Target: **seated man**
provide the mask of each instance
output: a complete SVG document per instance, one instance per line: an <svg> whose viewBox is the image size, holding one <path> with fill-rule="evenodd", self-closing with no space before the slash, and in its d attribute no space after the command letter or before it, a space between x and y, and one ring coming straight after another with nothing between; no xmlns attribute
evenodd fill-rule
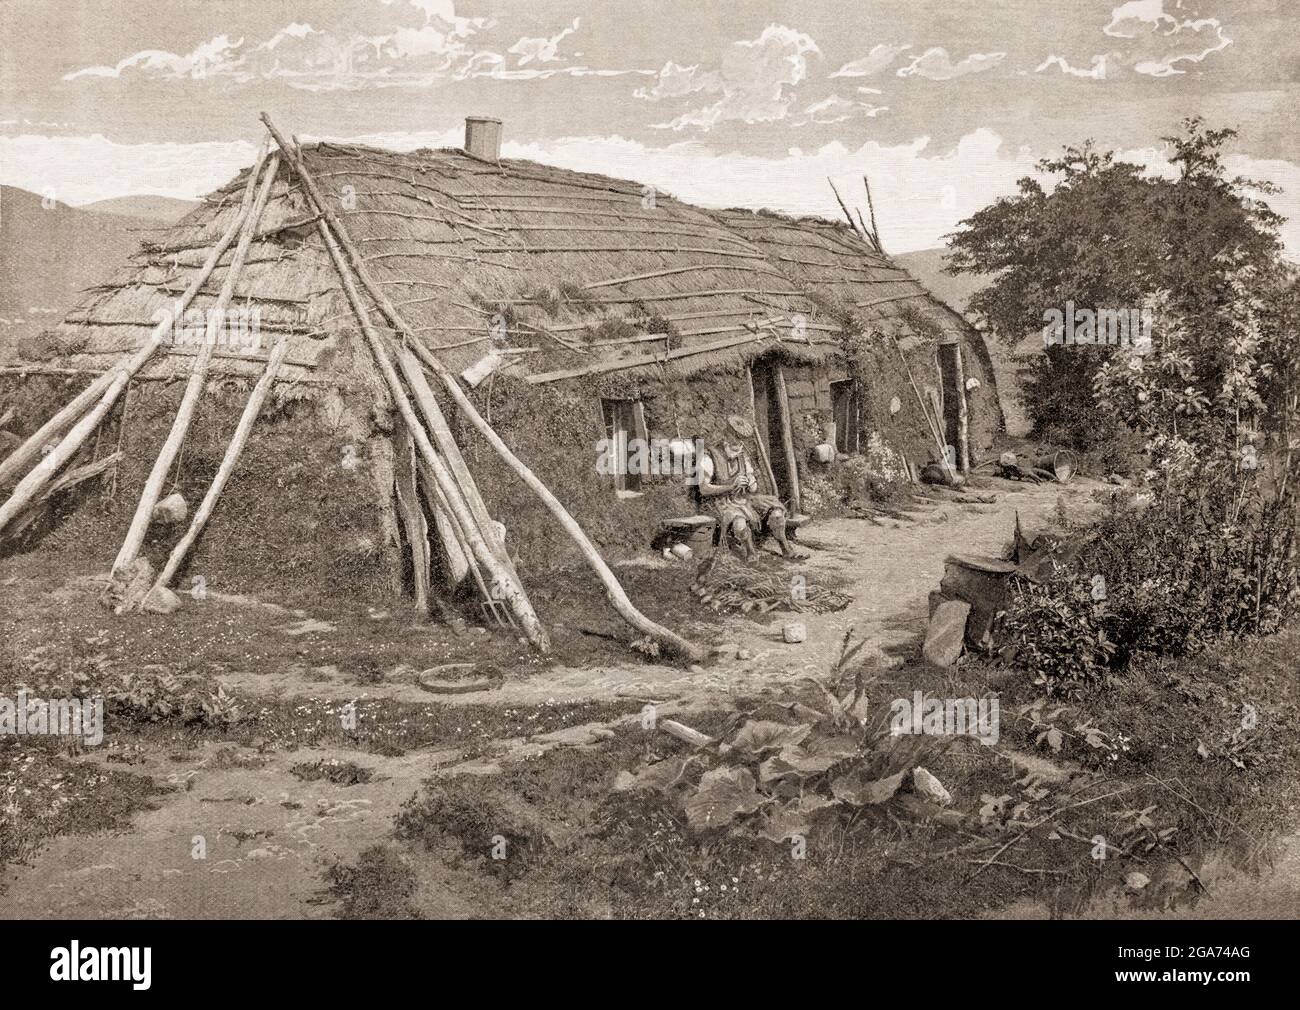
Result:
<svg viewBox="0 0 1300 1010"><path fill-rule="evenodd" d="M775 496L752 493L758 485L745 448L745 440L753 436L755 430L748 420L738 415L731 415L721 433L718 446L703 452L698 460L694 493L697 506L703 513L715 515L720 522L723 546L729 536L747 560L754 550L755 533L770 533L787 559L804 560L808 555L793 548L786 535L786 511L780 500Z"/></svg>

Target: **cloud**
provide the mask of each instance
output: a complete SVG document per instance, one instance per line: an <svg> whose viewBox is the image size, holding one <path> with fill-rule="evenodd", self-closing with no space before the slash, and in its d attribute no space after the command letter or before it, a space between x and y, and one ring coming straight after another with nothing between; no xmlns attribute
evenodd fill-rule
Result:
<svg viewBox="0 0 1300 1010"><path fill-rule="evenodd" d="M1153 29L1176 33L1178 26L1177 19L1163 12L1163 0L1131 0L1112 10L1111 21L1102 29L1105 34L1115 37L1126 38L1134 38L1140 33Z"/></svg>
<svg viewBox="0 0 1300 1010"><path fill-rule="evenodd" d="M1111 10L1111 20L1101 29L1106 35L1130 42L1126 55L1134 72L1153 77L1166 77L1180 75L1187 72L1175 65L1181 63L1199 63L1211 54L1225 49L1232 41L1226 34L1220 21L1216 18L1182 19L1164 10L1164 0L1131 0Z"/></svg>
<svg viewBox="0 0 1300 1010"><path fill-rule="evenodd" d="M244 39L233 42L223 34L199 45L188 54L180 55L160 50L144 50L126 57L112 66L92 66L66 74L63 79L69 81L85 77L119 78L125 73L137 73L144 76L201 79L225 74L236 61L238 51L243 45Z"/></svg>
<svg viewBox="0 0 1300 1010"><path fill-rule="evenodd" d="M861 116L872 118L888 110L888 106L880 106L844 99L837 95L832 95L822 101L812 104L803 109L801 124L810 123L824 125L837 123Z"/></svg>
<svg viewBox="0 0 1300 1010"><path fill-rule="evenodd" d="M706 131L723 122L734 121L749 123L779 121L787 116L793 97L786 89L805 80L808 75L807 56L820 51L811 37L785 25L770 24L756 39L737 41L725 50L719 68L706 70L698 66L683 68L670 61L659 73L653 87L638 89L635 96L651 102L698 93L720 96L715 102L684 112L668 122L653 124L658 128L680 131L689 128Z"/></svg>
<svg viewBox="0 0 1300 1010"><path fill-rule="evenodd" d="M697 65L689 67L680 66L669 60L656 76L656 80L653 86L646 88L639 88L634 93L635 97L652 102L682 97L701 92L712 94L723 91L722 77L720 71L704 71Z"/></svg>
<svg viewBox="0 0 1300 1010"><path fill-rule="evenodd" d="M126 57L113 66L90 66L64 75L65 80L124 77L163 80L221 78L238 83L275 79L295 88L312 91L427 86L437 81L486 77L508 80L534 80L558 76L614 75L642 71L610 70L571 65L558 53L561 42L579 29L579 19L552 36L520 38L505 51L515 58L514 68L506 68L507 56L485 45L487 32L497 24L489 19L456 16L452 0L380 0L351 8L325 30L295 21L261 42L232 41L223 34L182 55L149 49Z"/></svg>
<svg viewBox="0 0 1300 1010"><path fill-rule="evenodd" d="M1049 55L1033 72L1040 73L1056 65L1062 73L1076 77L1103 80L1107 79L1108 63L1113 54L1099 54L1092 58L1091 68L1073 67L1065 58L1057 55Z"/></svg>
<svg viewBox="0 0 1300 1010"><path fill-rule="evenodd" d="M557 51L559 43L565 38L575 33L579 29L580 19L575 17L571 26L548 38L535 38L527 37L521 38L507 51L519 56L518 65L523 66L535 60L539 62L554 62L558 60Z"/></svg>
<svg viewBox="0 0 1300 1010"><path fill-rule="evenodd" d="M984 54L974 53L954 64L944 47L932 47L920 56L914 57L909 65L901 68L896 72L899 77L919 76L936 81L948 80L992 69L1002 62L1006 56L1006 52L996 52Z"/></svg>
<svg viewBox="0 0 1300 1010"><path fill-rule="evenodd" d="M900 45L876 44L866 56L844 64L830 77L835 78L872 76L885 70L900 55L912 46L905 44Z"/></svg>

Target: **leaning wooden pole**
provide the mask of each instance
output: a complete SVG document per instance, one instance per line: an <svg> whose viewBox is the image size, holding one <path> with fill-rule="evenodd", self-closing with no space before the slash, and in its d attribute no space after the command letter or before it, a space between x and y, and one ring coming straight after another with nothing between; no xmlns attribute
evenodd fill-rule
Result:
<svg viewBox="0 0 1300 1010"><path fill-rule="evenodd" d="M398 354L398 363L438 449L447 463L480 529L490 528L493 522L472 475L454 438L421 368L419 362L408 349ZM488 541L501 561L513 572L514 566L503 543L494 536Z"/></svg>
<svg viewBox="0 0 1300 1010"><path fill-rule="evenodd" d="M844 215L852 231L859 237L866 239L866 235L860 233L858 226L854 221L848 208L841 196L833 181L828 176L827 180Z"/></svg>
<svg viewBox="0 0 1300 1010"><path fill-rule="evenodd" d="M957 422L959 465L962 473L970 473L969 418L965 384L965 376L960 344L955 342L952 346L954 362L954 373L957 396Z"/></svg>
<svg viewBox="0 0 1300 1010"><path fill-rule="evenodd" d="M431 548L429 538L429 525L418 495L418 475L413 435L402 430L395 438L394 487L398 509L411 555L414 602L416 611L426 616L430 613L431 589Z"/></svg>
<svg viewBox="0 0 1300 1010"><path fill-rule="evenodd" d="M782 429L781 434L786 460L790 490L790 506L794 513L801 512L801 491L797 467L797 455L794 447L786 383L781 365L777 364L773 369L775 391L779 417Z"/></svg>
<svg viewBox="0 0 1300 1010"><path fill-rule="evenodd" d="M167 588L186 555L204 528L242 453L253 426L288 351L288 340L282 336L271 350L266 368L251 392L242 414L216 474L204 498L194 513L189 528L173 549L156 580L153 589Z"/></svg>
<svg viewBox="0 0 1300 1010"><path fill-rule="evenodd" d="M342 224L327 203L305 165L298 161L296 166L300 180L322 217L322 235L336 234L359 280L388 322L404 335L417 357L437 375L463 414L507 464L542 501L577 545L585 560L602 582L612 606L631 627L677 652L695 660L702 660L706 654L704 650L646 617L633 605L615 576L579 525L539 478L515 455L480 414L452 374L412 333L381 288L374 283ZM291 147L264 112L261 117L282 151L289 155Z"/></svg>
<svg viewBox="0 0 1300 1010"><path fill-rule="evenodd" d="M414 439L422 458L432 473L445 503L465 537L474 558L491 579L488 589L492 599L504 602L515 616L523 633L533 645L543 652L549 651L549 639L522 586L507 567L502 564L484 539L484 531L479 530L454 478L440 458L412 407L379 333L372 323L364 301L354 282L352 272L325 217L325 203L321 200L322 218L318 222L318 230L339 276L341 285L371 350L377 366L397 409ZM299 179L306 183L301 162L296 162ZM282 149L292 158L291 150L281 142Z"/></svg>
<svg viewBox="0 0 1300 1010"><path fill-rule="evenodd" d="M753 370L751 366L747 371L749 382L749 395L751 406L751 415L754 425L754 439L757 452L767 478L769 488L772 494L779 496L779 490L764 441L763 431L767 430L767 419L765 418L761 430L758 422Z"/></svg>
<svg viewBox="0 0 1300 1010"><path fill-rule="evenodd" d="M107 406L100 417L112 406L124 385L116 382L119 375L125 374L128 380L142 368L179 322L183 314L216 267L218 262L240 231L253 202L256 179L270 148L264 144L250 175L238 213L183 293L178 298L171 315L156 327L144 345L119 366L103 373L0 463L0 488L37 459L52 439L97 406L96 401L106 402ZM79 441L63 452L64 462L80 445ZM70 438L66 435L55 451L62 450Z"/></svg>
<svg viewBox="0 0 1300 1010"><path fill-rule="evenodd" d="M131 523L112 568L115 575L134 561L141 547L167 475L181 447L203 392L213 351L224 323L224 314L233 294L240 272L276 178L279 156L272 155L268 160L254 206L246 219L217 299L209 310L203 345L196 356L173 424L147 479Z"/></svg>
<svg viewBox="0 0 1300 1010"><path fill-rule="evenodd" d="M864 174L863 178L870 220L870 227L872 240L878 252L884 254L884 250L879 238L879 234L868 177Z"/></svg>

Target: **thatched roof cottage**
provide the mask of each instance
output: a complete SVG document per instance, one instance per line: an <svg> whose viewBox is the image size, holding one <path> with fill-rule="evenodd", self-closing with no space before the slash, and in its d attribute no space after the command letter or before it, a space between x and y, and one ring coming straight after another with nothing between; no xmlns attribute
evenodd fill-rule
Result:
<svg viewBox="0 0 1300 1010"><path fill-rule="evenodd" d="M372 276L423 346L463 380L480 413L565 505L604 554L616 556L646 548L660 519L693 511L680 475L598 473L602 438L713 439L727 414L754 415L778 495L797 501L803 483L863 453L921 464L938 450L922 401L942 400L943 437L955 445L959 400L966 403L971 455L986 450L1001 422L989 356L978 334L854 228L830 221L693 206L632 182L499 157L500 123L470 120L465 150L392 151L332 143L304 144L298 151ZM284 355L244 452L186 564L233 591L271 591L291 599L306 581L365 596L409 588L411 559L393 489L404 463L390 389L378 375L321 234L320 214L286 161L273 179L229 302L249 326L213 348L204 395L164 487L197 501L219 468L240 408L277 344ZM252 188L247 170L174 226L148 238L128 263L93 289L65 320L26 348L23 370L0 378L28 433L86 384L138 348L195 278ZM202 344L183 328L139 369L74 463L120 454L97 478L98 508L79 507L86 494L67 495L57 522L28 525L24 539L101 570L120 541ZM572 562L574 552L447 399L439 398L490 511L506 525L515 564L525 574ZM234 252L226 250L189 305L200 316L215 301ZM151 527L144 552L165 555L169 544Z"/></svg>

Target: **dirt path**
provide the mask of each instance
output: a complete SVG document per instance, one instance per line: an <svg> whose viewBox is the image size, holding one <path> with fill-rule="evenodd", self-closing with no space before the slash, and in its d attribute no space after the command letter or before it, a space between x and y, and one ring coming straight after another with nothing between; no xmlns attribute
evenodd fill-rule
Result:
<svg viewBox="0 0 1300 1010"><path fill-rule="evenodd" d="M322 871L333 862L353 862L362 850L386 837L396 814L425 778L440 771L491 774L512 761L525 761L551 747L593 745L607 728L581 725L552 734L496 742L487 757L464 763L458 750L419 749L391 758L337 747L262 752L230 744L211 745L179 755L149 750L131 770L176 787L157 799L158 808L135 816L129 831L57 837L28 866L9 866L0 911L2 917L327 917L333 908L321 900ZM735 692L750 693L830 668L845 630L854 626L884 663L892 650L913 643L925 624L928 591L936 587L949 553L1000 553L1010 538L1016 510L1029 532L1042 527L1061 501L1075 514L1087 507L1095 483L1031 486L992 481L996 505L943 504L887 528L848 518L813 524L805 535L818 548L802 570L813 585L820 578L849 578L853 602L844 612L806 617L807 641L795 646L780 642L780 620L769 628L748 620L733 620L719 639L749 652L749 660L722 659L702 671L642 663L592 669L552 668L492 691L434 697L409 680L366 685L362 696L423 703L515 705L637 698L685 706L712 703ZM309 681L290 667L269 672L221 674L222 683L242 693L285 699L356 699L359 687L340 673L316 670ZM374 775L365 784L339 785L326 780L302 781L290 768L319 760L354 761ZM454 916L474 913L450 891L439 913Z"/></svg>
<svg viewBox="0 0 1300 1010"><path fill-rule="evenodd" d="M791 574L804 573L810 585L833 577L854 600L841 612L801 617L808 634L804 644L788 645L781 640L782 619L764 625L739 617L730 621L715 643L734 644L751 655L748 660L722 659L700 672L643 663L597 669L551 668L525 681L508 683L498 691L455 696L460 702L534 703L553 698L558 701L605 700L621 697L709 702L731 693L757 691L807 675L826 673L848 628L871 640L865 655L875 654L887 665L893 652L914 644L924 631L928 615L928 595L942 579L945 558L954 553L1000 555L1011 539L1016 511L1029 534L1044 528L1061 501L1069 514L1078 517L1096 506L1090 494L1105 485L1081 479L1067 485L1028 485L991 479L981 493L998 496L992 505L946 504L916 514L916 522L891 521L885 528L857 519L835 519L814 523L804 531L804 538L817 548L805 565L790 567Z"/></svg>

